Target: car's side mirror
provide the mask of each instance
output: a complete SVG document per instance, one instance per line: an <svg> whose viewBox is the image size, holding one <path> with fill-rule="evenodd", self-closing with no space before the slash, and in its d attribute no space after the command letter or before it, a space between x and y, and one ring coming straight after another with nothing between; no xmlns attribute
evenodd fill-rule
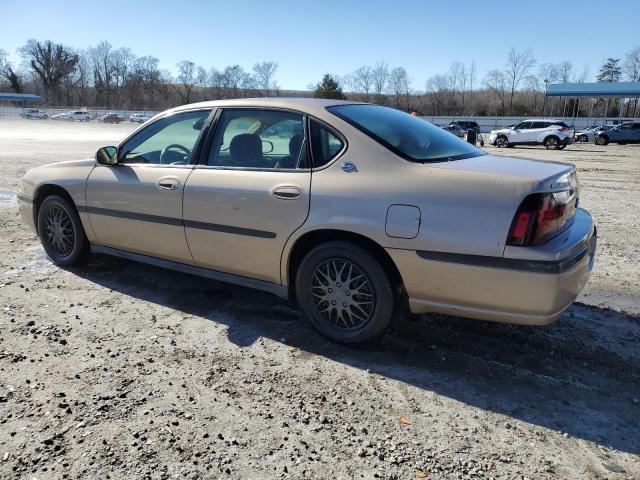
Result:
<svg viewBox="0 0 640 480"><path fill-rule="evenodd" d="M114 146L106 146L108 147L103 147L99 149L96 153L96 160L99 164L104 165L110 166L118 164L117 152L117 148Z"/></svg>

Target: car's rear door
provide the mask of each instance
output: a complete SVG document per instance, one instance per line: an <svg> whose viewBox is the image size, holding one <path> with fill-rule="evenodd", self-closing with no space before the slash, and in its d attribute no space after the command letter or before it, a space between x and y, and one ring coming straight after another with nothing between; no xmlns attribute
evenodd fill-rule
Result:
<svg viewBox="0 0 640 480"><path fill-rule="evenodd" d="M199 109L165 116L148 125L123 143L118 149L119 163L113 166L97 165L88 178L86 191L87 209L92 229L97 238L97 243L101 245L185 263L193 263L186 241L182 220L183 194L185 184L193 168L191 159L206 120L212 109Z"/></svg>
<svg viewBox="0 0 640 480"><path fill-rule="evenodd" d="M305 117L302 113L285 110L261 108L227 108L218 112L215 129L211 131L200 164L195 167L186 184L184 195L184 225L189 248L197 265L220 271L280 284L281 256L285 243L291 234L304 223L308 214L310 197L311 171L309 167L305 122Z"/></svg>

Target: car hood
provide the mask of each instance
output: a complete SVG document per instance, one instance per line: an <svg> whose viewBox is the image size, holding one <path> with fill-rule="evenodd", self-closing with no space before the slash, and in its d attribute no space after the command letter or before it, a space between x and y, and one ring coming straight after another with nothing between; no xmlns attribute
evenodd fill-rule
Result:
<svg viewBox="0 0 640 480"><path fill-rule="evenodd" d="M490 134L507 133L512 130L509 128L499 128L501 129L497 129L491 130Z"/></svg>
<svg viewBox="0 0 640 480"><path fill-rule="evenodd" d="M543 161L487 154L471 158L447 162L428 164L434 168L462 171L471 173L482 174L497 177L513 177L532 182L541 182L554 179L574 169L573 165L559 162Z"/></svg>

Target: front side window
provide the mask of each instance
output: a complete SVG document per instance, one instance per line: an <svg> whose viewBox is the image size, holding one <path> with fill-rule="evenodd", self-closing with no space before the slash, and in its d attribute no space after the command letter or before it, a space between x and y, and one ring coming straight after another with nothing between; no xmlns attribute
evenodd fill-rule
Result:
<svg viewBox="0 0 640 480"><path fill-rule="evenodd" d="M210 112L209 110L201 110L174 114L157 120L130 139L119 148L119 163L134 163L180 165L185 165L189 163L196 142L202 128Z"/></svg>
<svg viewBox="0 0 640 480"><path fill-rule="evenodd" d="M527 129L531 128L531 122L527 121L523 122L522 122L514 127L514 129L519 130Z"/></svg>
<svg viewBox="0 0 640 480"><path fill-rule="evenodd" d="M630 130L632 126L633 125L629 123L627 124L623 124L617 127L618 130Z"/></svg>
<svg viewBox="0 0 640 480"><path fill-rule="evenodd" d="M311 146L313 167L318 168L324 166L336 157L342 150L344 146L344 142L338 137L337 133L333 132L330 128L312 119L310 125Z"/></svg>
<svg viewBox="0 0 640 480"><path fill-rule="evenodd" d="M211 166L249 168L277 168L292 169L297 167L304 162L305 153L304 118L302 114L276 110L246 109L225 109L220 117L213 140L207 164Z"/></svg>
<svg viewBox="0 0 640 480"><path fill-rule="evenodd" d="M547 122L540 121L538 122L532 122L531 128L533 129L537 129L546 128L547 124Z"/></svg>
<svg viewBox="0 0 640 480"><path fill-rule="evenodd" d="M374 105L362 105L357 104L328 107L329 111L357 128L396 154L410 161L423 162L431 162L455 160L485 155L486 153L467 142L436 126L424 120L391 108Z"/></svg>

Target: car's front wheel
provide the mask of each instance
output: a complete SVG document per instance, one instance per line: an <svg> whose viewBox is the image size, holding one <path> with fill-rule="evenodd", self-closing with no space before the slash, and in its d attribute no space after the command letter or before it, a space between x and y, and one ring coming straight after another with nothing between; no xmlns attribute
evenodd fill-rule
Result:
<svg viewBox="0 0 640 480"><path fill-rule="evenodd" d="M495 142L496 147L501 148L505 148L509 146L509 142L506 136L502 135L498 137L497 138Z"/></svg>
<svg viewBox="0 0 640 480"><path fill-rule="evenodd" d="M598 145L602 145L604 146L608 144L609 142L609 141L608 137L601 135L599 135L596 139L595 143Z"/></svg>
<svg viewBox="0 0 640 480"><path fill-rule="evenodd" d="M37 225L41 242L45 251L55 264L65 267L82 263L86 258L89 252L89 245L76 209L63 197L56 195L51 195L44 199L38 211Z"/></svg>
<svg viewBox="0 0 640 480"><path fill-rule="evenodd" d="M383 267L369 252L349 242L337 241L319 245L310 251L303 259L297 271L295 284L298 303L314 327L324 335L335 341L347 344L355 344L371 342L381 336L390 325L395 309L396 301L390 276Z"/></svg>

